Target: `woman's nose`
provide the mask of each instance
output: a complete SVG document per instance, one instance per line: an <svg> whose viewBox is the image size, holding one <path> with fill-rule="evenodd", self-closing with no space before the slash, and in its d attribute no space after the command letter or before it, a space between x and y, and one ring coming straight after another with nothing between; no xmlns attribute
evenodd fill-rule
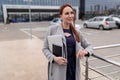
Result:
<svg viewBox="0 0 120 80"><path fill-rule="evenodd" d="M72 14L69 14L69 17L72 17Z"/></svg>

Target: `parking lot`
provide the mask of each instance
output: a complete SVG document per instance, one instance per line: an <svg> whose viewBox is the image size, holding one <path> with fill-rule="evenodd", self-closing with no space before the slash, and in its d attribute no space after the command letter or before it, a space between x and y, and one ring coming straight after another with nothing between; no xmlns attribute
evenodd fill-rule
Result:
<svg viewBox="0 0 120 80"><path fill-rule="evenodd" d="M119 56L120 50L120 46L113 47L107 48L103 48L99 49L98 47L102 47L106 46L108 47L112 45L112 46L117 45L119 45L120 43L120 29L105 30L101 30L88 28L82 28L81 30L85 36L93 46L95 48L94 53L95 54L108 59L116 62L120 64L119 61L120 63L120 54ZM19 23L4 25L5 24L1 25L0 26L0 42L2 45L2 42L10 41L21 40L32 39L30 38L35 39L33 38L37 39L40 39L42 42L44 38L49 25L49 22L38 22L36 23L28 23L22 24L24 23ZM119 78L120 72L120 68L115 66L109 66L112 64L107 64L106 62L104 66L108 66L109 67L105 67L101 69L102 68L98 68L99 67L103 66L104 65L101 65L105 63L101 63L98 59L94 59L94 57L91 57L89 62L90 62L90 67L95 68L97 67L98 69L96 69L103 73L107 75L111 69L115 69L114 68L118 70L118 72L114 73L116 75L111 76L111 74L107 76L109 76L114 80L120 80L120 76ZM94 77L90 75L91 79L92 80L101 80L100 77ZM76 22L82 26L82 22L80 21L78 21ZM112 70L115 71L117 70ZM20 72L23 73L25 72ZM5 80L7 79L2 79ZM34 79L37 80L39 79ZM32 33L32 37L31 35ZM31 78L30 80L32 80Z"/></svg>

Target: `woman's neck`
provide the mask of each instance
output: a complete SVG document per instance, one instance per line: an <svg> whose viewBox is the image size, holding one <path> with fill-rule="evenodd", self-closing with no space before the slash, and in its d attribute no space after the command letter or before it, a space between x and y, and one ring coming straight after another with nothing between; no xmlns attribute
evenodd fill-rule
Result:
<svg viewBox="0 0 120 80"><path fill-rule="evenodd" d="M64 29L70 29L70 24L64 23L62 23L63 30Z"/></svg>

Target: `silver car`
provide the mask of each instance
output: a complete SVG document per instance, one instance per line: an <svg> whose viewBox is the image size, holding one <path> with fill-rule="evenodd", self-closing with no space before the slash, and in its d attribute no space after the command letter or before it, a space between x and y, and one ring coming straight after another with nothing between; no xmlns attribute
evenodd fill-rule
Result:
<svg viewBox="0 0 120 80"><path fill-rule="evenodd" d="M52 25L56 24L61 23L61 19L59 18L54 18L50 23L50 25Z"/></svg>
<svg viewBox="0 0 120 80"><path fill-rule="evenodd" d="M114 20L113 19L113 18L106 16L97 16L99 17L95 17L88 20L84 22L83 26L87 28L88 27L93 28L97 28L101 30L105 29L109 29L117 27Z"/></svg>

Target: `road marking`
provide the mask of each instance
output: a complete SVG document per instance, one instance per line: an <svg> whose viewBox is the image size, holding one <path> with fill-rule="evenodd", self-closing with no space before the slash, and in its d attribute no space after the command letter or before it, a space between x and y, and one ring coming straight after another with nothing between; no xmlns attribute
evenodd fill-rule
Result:
<svg viewBox="0 0 120 80"><path fill-rule="evenodd" d="M101 49L105 48L116 47L120 46L120 44L111 44L113 45L108 45L95 47L92 49Z"/></svg>
<svg viewBox="0 0 120 80"><path fill-rule="evenodd" d="M43 28L32 28L32 30L37 31L47 31L48 28L44 27L46 28L41 27ZM28 28L24 28L21 30L31 30Z"/></svg>
<svg viewBox="0 0 120 80"><path fill-rule="evenodd" d="M38 39L40 37L38 37L34 35L29 32L25 31L27 30L31 30L28 28L24 28L19 30L21 30L21 31L28 35L33 37L34 38ZM47 31L49 29L45 27L46 28L43 27L41 28L32 28L33 31Z"/></svg>
<svg viewBox="0 0 120 80"><path fill-rule="evenodd" d="M23 29L20 29L21 31L28 35L34 37L32 38L38 39L38 37L28 32Z"/></svg>

